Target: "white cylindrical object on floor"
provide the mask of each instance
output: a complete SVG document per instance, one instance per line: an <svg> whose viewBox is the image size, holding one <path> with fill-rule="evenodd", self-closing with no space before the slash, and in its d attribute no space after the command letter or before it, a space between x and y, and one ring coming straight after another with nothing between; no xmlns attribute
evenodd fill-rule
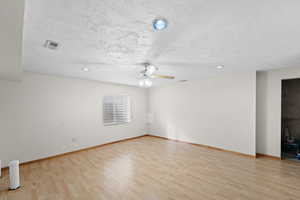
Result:
<svg viewBox="0 0 300 200"><path fill-rule="evenodd" d="M18 160L14 160L9 163L9 172L10 184L9 189L14 190L19 188L20 186L19 168L19 162Z"/></svg>

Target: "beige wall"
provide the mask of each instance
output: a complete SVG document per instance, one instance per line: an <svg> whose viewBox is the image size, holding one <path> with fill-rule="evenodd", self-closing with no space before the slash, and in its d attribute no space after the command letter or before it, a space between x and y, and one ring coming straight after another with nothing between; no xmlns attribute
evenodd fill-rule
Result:
<svg viewBox="0 0 300 200"><path fill-rule="evenodd" d="M18 159L23 162L37 159L92 146L131 137L142 135L146 133L146 119L147 107L146 103L147 94L146 90L140 88L76 79L66 78L30 73L24 73L22 82L0 81L0 159L4 161L4 165L7 165L8 161L14 159ZM120 94L126 94L130 95L132 103L133 121L128 124L108 127L104 127L102 123L102 97L105 95L118 95Z"/></svg>
<svg viewBox="0 0 300 200"><path fill-rule="evenodd" d="M25 4L25 0L1 0L0 5L0 22L1 26L0 35L0 79L13 80L18 80L21 78L22 68L22 44L23 24L24 8Z"/></svg>
<svg viewBox="0 0 300 200"><path fill-rule="evenodd" d="M150 133L161 136L220 148L247 154L255 155L255 132L256 72L244 72L242 73L235 73L223 75L210 79L183 83L179 83L174 85L150 89L149 96L149 106L152 117L150 128Z"/></svg>
<svg viewBox="0 0 300 200"><path fill-rule="evenodd" d="M280 157L281 155L281 80L285 79L298 78L300 77L300 68L284 68L284 69L265 71L267 72L258 72L257 75L257 138L257 153L260 153Z"/></svg>

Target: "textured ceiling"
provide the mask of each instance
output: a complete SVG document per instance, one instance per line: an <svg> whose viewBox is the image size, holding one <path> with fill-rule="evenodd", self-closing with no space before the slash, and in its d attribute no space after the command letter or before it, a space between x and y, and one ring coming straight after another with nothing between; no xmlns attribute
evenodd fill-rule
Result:
<svg viewBox="0 0 300 200"><path fill-rule="evenodd" d="M170 83L184 79L190 80L210 77L223 73L239 70L262 70L276 68L298 66L300 62L300 46L298 46L300 29L300 1L296 0L191 0L66 0L27 0L25 14L23 63L25 71L30 71L74 77L133 85L137 85L142 67L136 64L148 61L157 66L161 74L176 75L176 80L154 80L154 85ZM166 18L169 22L169 28L163 31L153 31L152 26L152 20L159 17ZM44 48L43 43L48 39L58 41L61 45L59 49L55 51ZM224 70L217 70L216 65L224 65ZM87 72L81 71L81 67L87 67L91 70Z"/></svg>

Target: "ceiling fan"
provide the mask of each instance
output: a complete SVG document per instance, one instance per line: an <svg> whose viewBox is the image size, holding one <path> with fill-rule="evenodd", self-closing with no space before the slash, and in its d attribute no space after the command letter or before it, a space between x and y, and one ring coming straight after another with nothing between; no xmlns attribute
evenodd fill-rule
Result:
<svg viewBox="0 0 300 200"><path fill-rule="evenodd" d="M152 85L152 81L150 79L154 78L169 79L175 79L175 77L173 76L163 75L157 74L155 73L159 70L158 67L155 66L149 63L143 63L144 67L144 70L141 71L142 80L140 80L139 85L142 87L151 87Z"/></svg>

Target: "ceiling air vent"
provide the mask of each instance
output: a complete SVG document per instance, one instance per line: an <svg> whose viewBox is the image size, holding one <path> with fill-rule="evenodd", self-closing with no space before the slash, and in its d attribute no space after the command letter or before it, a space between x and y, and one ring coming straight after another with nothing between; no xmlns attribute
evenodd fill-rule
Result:
<svg viewBox="0 0 300 200"><path fill-rule="evenodd" d="M52 50L57 50L59 47L60 46L58 42L53 41L49 40L46 40L45 45L44 43L44 47Z"/></svg>

